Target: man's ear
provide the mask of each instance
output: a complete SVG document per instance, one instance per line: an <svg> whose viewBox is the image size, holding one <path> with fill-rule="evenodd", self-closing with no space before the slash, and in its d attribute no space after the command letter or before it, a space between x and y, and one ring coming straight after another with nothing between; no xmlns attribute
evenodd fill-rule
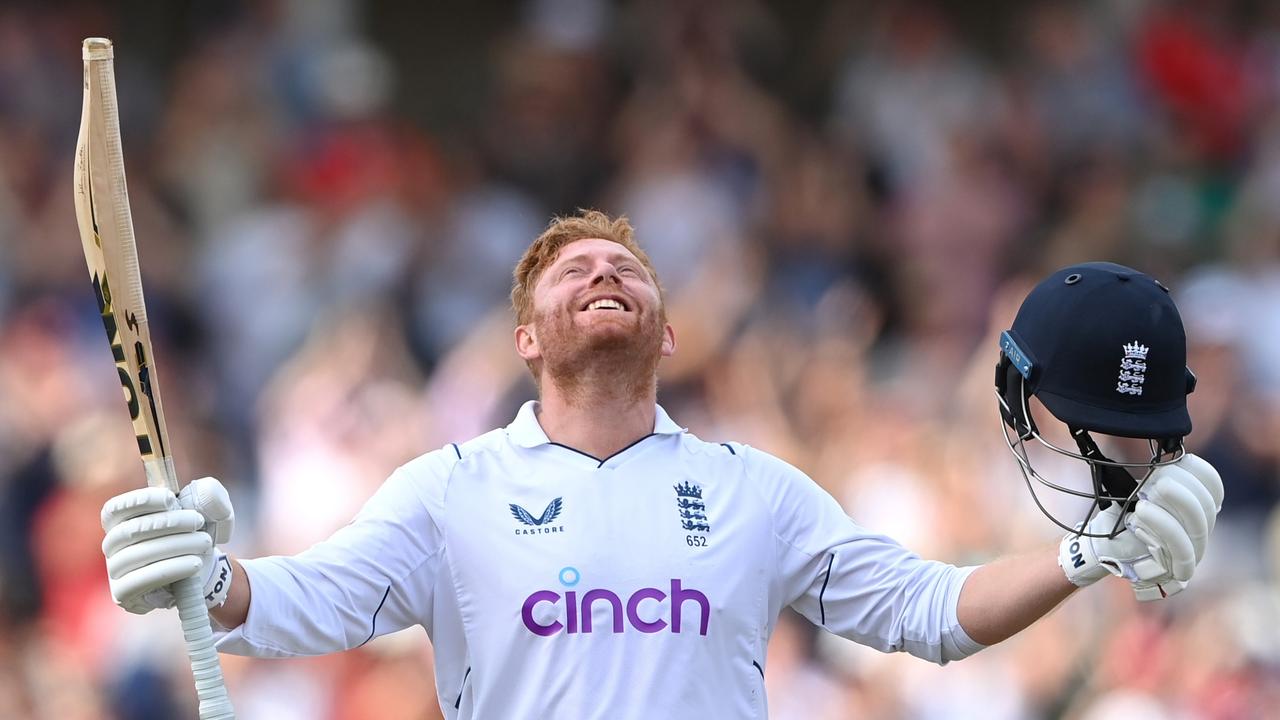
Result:
<svg viewBox="0 0 1280 720"><path fill-rule="evenodd" d="M514 335L516 350L518 355L527 362L531 362L540 358L540 349L533 326L529 325L520 325L515 328Z"/></svg>
<svg viewBox="0 0 1280 720"><path fill-rule="evenodd" d="M661 347L661 355L664 357L670 357L675 353L676 347L676 341L673 327L669 323L664 325L663 334L663 339Z"/></svg>

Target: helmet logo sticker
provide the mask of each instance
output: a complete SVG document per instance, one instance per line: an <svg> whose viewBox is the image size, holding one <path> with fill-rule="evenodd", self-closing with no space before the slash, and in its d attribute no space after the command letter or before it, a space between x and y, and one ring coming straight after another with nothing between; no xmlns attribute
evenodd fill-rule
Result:
<svg viewBox="0 0 1280 720"><path fill-rule="evenodd" d="M1120 393L1136 396L1142 395L1146 368L1146 357L1150 348L1136 341L1133 342L1123 345L1124 357L1121 363L1116 390Z"/></svg>

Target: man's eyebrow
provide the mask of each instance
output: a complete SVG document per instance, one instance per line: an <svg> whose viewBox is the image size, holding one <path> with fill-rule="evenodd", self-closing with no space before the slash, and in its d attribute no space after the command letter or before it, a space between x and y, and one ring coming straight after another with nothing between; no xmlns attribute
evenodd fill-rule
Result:
<svg viewBox="0 0 1280 720"><path fill-rule="evenodd" d="M606 259L616 264L626 263L639 264L638 259L624 251L614 252L609 254ZM572 264L589 260L589 253L579 253L568 257L561 258L554 262L553 266L565 264Z"/></svg>
<svg viewBox="0 0 1280 720"><path fill-rule="evenodd" d="M552 265L572 264L581 262L587 260L587 255L582 253L558 259Z"/></svg>

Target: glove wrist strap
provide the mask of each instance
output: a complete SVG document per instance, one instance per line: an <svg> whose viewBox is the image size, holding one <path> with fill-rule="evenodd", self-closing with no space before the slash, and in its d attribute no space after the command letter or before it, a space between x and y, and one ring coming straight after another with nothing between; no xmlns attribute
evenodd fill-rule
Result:
<svg viewBox="0 0 1280 720"><path fill-rule="evenodd" d="M228 556L224 553L219 552L213 564L212 571L203 588L206 606L210 609L220 607L226 602L233 577L232 568Z"/></svg>
<svg viewBox="0 0 1280 720"><path fill-rule="evenodd" d="M1069 581L1079 587L1086 587L1112 573L1105 566L1101 565L1089 538L1076 535L1072 533L1065 536L1059 545L1058 563Z"/></svg>

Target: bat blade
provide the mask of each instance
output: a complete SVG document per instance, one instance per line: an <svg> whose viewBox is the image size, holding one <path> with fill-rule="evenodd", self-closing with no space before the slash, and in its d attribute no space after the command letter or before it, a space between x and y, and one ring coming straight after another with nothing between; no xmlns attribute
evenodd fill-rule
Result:
<svg viewBox="0 0 1280 720"><path fill-rule="evenodd" d="M104 38L89 38L83 42L84 98L74 171L75 208L85 257L102 320L108 338L149 485L166 488L177 494L179 487L166 430L148 325L124 168L115 88L112 43ZM199 579L190 576L172 586L196 686L201 720L234 720L234 714L223 679Z"/></svg>
<svg viewBox="0 0 1280 720"><path fill-rule="evenodd" d="M88 39L84 45L84 101L76 153L74 187L77 216L83 249L103 324L109 340L140 453L146 469L148 485L167 487L176 493L179 489L162 409L131 216L120 135L113 66L113 47L106 39Z"/></svg>

